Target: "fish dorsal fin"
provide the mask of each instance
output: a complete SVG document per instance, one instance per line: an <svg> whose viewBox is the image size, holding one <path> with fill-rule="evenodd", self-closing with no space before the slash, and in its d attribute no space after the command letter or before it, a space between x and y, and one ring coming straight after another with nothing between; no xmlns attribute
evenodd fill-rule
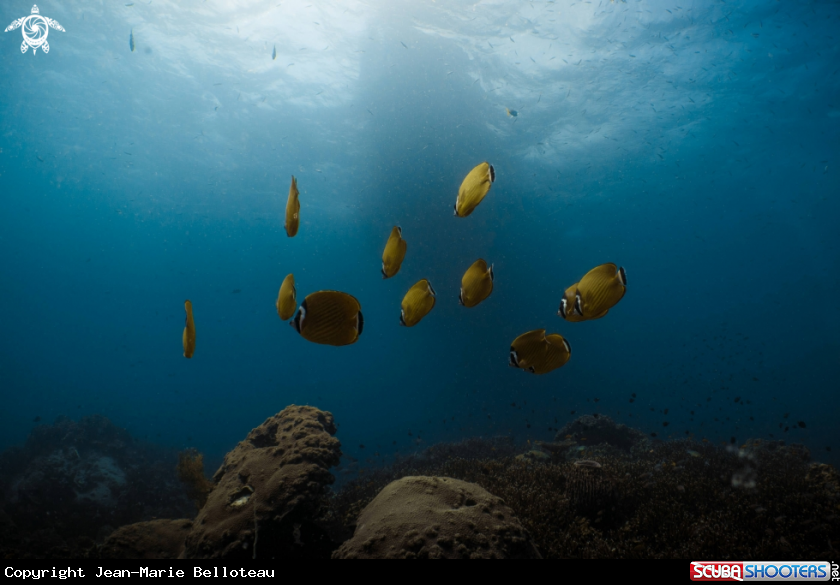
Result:
<svg viewBox="0 0 840 585"><path fill-rule="evenodd" d="M581 280L595 278L612 278L616 276L616 272L618 268L614 263L605 263L590 270Z"/></svg>

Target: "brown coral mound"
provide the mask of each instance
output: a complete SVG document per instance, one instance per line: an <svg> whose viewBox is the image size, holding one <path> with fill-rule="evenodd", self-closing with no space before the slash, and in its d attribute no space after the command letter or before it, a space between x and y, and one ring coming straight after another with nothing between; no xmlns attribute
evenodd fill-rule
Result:
<svg viewBox="0 0 840 585"><path fill-rule="evenodd" d="M222 465L213 478L215 486L195 520L191 531L186 540L183 556L187 558L226 558L231 559L293 557L298 558L324 558L334 546L316 521L323 505L326 488L335 480L328 468L337 464L341 455L340 443L334 436L336 429L331 413L321 411L313 407L292 405L251 431L245 440L227 454Z"/></svg>
<svg viewBox="0 0 840 585"><path fill-rule="evenodd" d="M520 522L502 500L475 484L444 477L420 477L404 477L388 485L379 494L360 514L354 537L346 542L333 554L333 558L540 558L539 554Z"/></svg>
<svg viewBox="0 0 840 585"><path fill-rule="evenodd" d="M185 538L192 526L192 521L186 519L174 520L165 519L142 522L121 527L112 533L98 550L100 558L113 559L177 559L183 551Z"/></svg>

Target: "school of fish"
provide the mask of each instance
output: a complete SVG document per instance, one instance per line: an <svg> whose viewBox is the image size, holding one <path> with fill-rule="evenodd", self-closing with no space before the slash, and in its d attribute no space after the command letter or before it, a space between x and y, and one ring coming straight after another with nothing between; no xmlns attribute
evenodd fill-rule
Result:
<svg viewBox="0 0 840 585"><path fill-rule="evenodd" d="M295 313L297 291L293 274L288 274L281 284L275 304L278 316L283 320L293 318L289 323L302 338L313 343L336 346L350 345L357 342L363 331L364 319L359 301L348 293L330 290L316 291L306 296ZM603 318L625 295L627 281L625 269L613 263L606 263L593 268L563 292L557 315L571 323ZM546 333L546 329L535 329L519 335L510 344L509 365L537 375L548 373L565 365L571 357L571 346L568 340L558 333ZM483 161L469 172L460 184L454 208L456 216L463 218L473 213L489 192L496 178L495 167ZM480 258L467 268L462 277L458 301L463 307L474 308L492 295L495 279L493 265ZM406 293L401 303L399 325L413 328L432 311L436 302L436 294L430 282L424 278L415 283ZM399 226L393 226L383 251L381 271L384 280L398 275L406 255L407 245ZM288 237L297 235L300 223L300 195L296 178L292 176L285 211L284 227ZM191 300L185 302L186 320L182 337L184 357L191 359L195 350L196 337ZM509 115L516 116L516 111L508 111Z"/></svg>

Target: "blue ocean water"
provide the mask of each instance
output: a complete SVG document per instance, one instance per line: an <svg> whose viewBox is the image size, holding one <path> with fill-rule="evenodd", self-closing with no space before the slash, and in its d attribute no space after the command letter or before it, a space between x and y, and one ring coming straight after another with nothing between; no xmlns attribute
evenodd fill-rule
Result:
<svg viewBox="0 0 840 585"><path fill-rule="evenodd" d="M98 3L78 1L39 3L40 14L57 20L67 31L49 30L49 53L20 52L21 29L0 34L0 381L0 449L23 442L35 424L99 413L146 440L177 448L196 447L215 463L254 427L289 404L312 404L335 414L345 454L378 462L443 441L502 434L544 440L580 413L600 413L653 434L739 443L751 437L803 442L818 460L838 463L837 404L840 178L840 6L835 2L616 1L372 2L139 1ZM281 281L295 274L299 299L322 288L349 292L361 302L366 328L357 344L337 348L308 343L278 317L273 304ZM570 324L556 315L562 292L592 267L612 261L628 270L627 296L601 320ZM573 348L565 367L540 377L508 367L508 349L515 336L537 327L564 335ZM485 200L469 218L452 217L452 206L465 173L485 159L494 165L497 179ZM495 289L486 301L468 310L457 303L461 274L479 257L495 265ZM399 327L400 300L419 278L429 278L438 295L435 309L416 328ZM409 250L398 275L381 279L381 252L392 226L401 225ZM282 222L291 174L300 187L301 225L297 237L287 238ZM181 344L185 298L193 302L197 335L195 356L184 360ZM0 4L0 21L8 23L31 13L28 1Z"/></svg>

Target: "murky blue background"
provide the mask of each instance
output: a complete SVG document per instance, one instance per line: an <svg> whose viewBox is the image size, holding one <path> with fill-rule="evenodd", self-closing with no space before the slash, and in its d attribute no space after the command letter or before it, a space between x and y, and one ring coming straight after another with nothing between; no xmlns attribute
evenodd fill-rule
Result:
<svg viewBox="0 0 840 585"><path fill-rule="evenodd" d="M467 436L512 433L519 439L547 439L574 415L599 412L662 437L694 435L718 442L760 437L804 442L818 459L836 462L840 344L838 220L840 216L840 6L835 2L565 2L368 2L144 1L134 2L44 2L38 8L67 29L49 31L50 54L20 54L21 29L0 35L0 448L24 441L35 419L102 413L137 436L175 447L196 446L215 462L254 426L292 402L333 411L345 452L359 458L407 451ZM321 289L346 290L362 303L366 329L356 345L338 348L309 344L278 318L273 304L282 278L293 272L299 297ZM612 261L628 269L626 297L601 321L569 324L555 315L562 291L593 266ZM572 360L562 369L538 378L506 366L511 339L535 327L563 334L573 346ZM485 201L465 220L451 215L459 183L483 159L495 165L497 179ZM496 265L493 296L472 310L456 303L461 274L479 256ZM420 278L429 278L439 295L435 309L412 330L397 326L402 295ZM398 276L384 282L379 273L382 249L393 224L402 226L409 252ZM297 238L286 238L282 218L291 174L299 179L302 222ZM193 301L198 344L192 361L182 358L183 300ZM30 13L30 3L15 0L0 4L1 26Z"/></svg>

